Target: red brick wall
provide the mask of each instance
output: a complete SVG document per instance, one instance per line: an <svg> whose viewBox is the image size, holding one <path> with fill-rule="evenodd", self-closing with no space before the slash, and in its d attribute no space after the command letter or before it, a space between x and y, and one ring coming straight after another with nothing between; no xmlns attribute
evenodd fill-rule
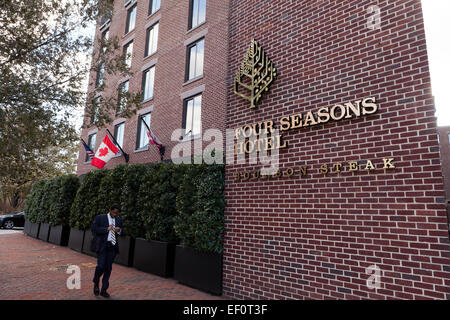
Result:
<svg viewBox="0 0 450 320"><path fill-rule="evenodd" d="M449 142L450 126L444 127L439 127L440 142L440 148L443 171L445 189L446 195L446 199L450 201L450 140Z"/></svg>
<svg viewBox="0 0 450 320"><path fill-rule="evenodd" d="M281 168L310 165L307 177L286 177L234 182L234 172L256 170L252 165L228 165L226 172L226 229L224 259L224 297L246 299L323 299L450 298L450 254L442 177L422 13L419 0L377 1L292 1L282 0L272 1L232 0L230 18L230 50L228 83L227 128L233 129L243 125L265 120L277 121L282 116L315 111L320 108L372 96L377 98L380 110L374 115L289 131L283 134L290 147L280 152ZM232 80L253 37L258 40L278 69L278 78L263 98L257 110L250 110L247 102L233 94ZM389 157L395 158L396 169L352 172L323 175L319 173L320 165L350 161L380 160ZM376 264L382 270L381 289L372 290L366 287L366 267ZM378 5L381 9L381 30L371 30L366 27L369 5Z"/></svg>
<svg viewBox="0 0 450 320"><path fill-rule="evenodd" d="M172 131L182 127L183 107L183 101L180 95L200 86L205 86L202 98L202 124L203 130L214 128L224 130L225 120L228 37L228 23L229 1L207 1L206 22L188 33L189 1L162 0L160 10L148 18L148 11L149 1L137 1L137 9L136 28L128 35L124 36L127 13L123 0L116 0L110 28L110 38L115 35L119 36L122 45L126 44L134 36L132 68L133 75L130 81L130 92L135 92L141 89L142 79L142 73L141 68L152 60L156 59L154 99L141 105L143 109L153 105L151 124L152 131L166 147L165 159L170 159L172 148L178 142L171 142ZM204 77L185 86L186 45L185 41L207 30L205 41ZM135 152L139 117L135 116L125 121L124 151L130 155L130 163L146 163L159 161L159 150L151 145L148 151ZM158 52L148 58L144 59L146 32L145 26L157 15L161 15L159 30ZM124 77L121 75L105 75L105 81L108 88L104 91L105 96L109 95L118 96L118 82ZM85 162L85 150L80 143L77 173L81 175L96 168ZM104 168L109 169L125 162L124 157L118 157L111 160ZM100 144L106 133L105 127L97 135L96 148ZM93 90L96 73L92 72L90 76L90 83L89 90ZM82 137L87 142L88 132L96 128L87 128L82 131ZM114 134L114 125L106 127ZM99 37L98 25L96 39Z"/></svg>

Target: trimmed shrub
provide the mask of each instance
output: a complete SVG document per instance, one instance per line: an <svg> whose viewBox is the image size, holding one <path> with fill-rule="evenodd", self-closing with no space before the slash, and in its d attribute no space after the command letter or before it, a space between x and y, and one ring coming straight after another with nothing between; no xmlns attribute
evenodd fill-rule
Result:
<svg viewBox="0 0 450 320"><path fill-rule="evenodd" d="M200 251L221 253L223 250L224 214L225 203L224 196L224 165L190 165L183 178L177 199L177 207L179 214L175 219L174 229L181 242L181 246L193 248Z"/></svg>
<svg viewBox="0 0 450 320"><path fill-rule="evenodd" d="M76 195L78 189L80 185L79 178L75 175L65 175L56 178L54 184L54 196L51 203L49 213L49 222L52 226L61 225L65 226L69 225L70 210Z"/></svg>
<svg viewBox="0 0 450 320"><path fill-rule="evenodd" d="M41 200L43 195L43 190L46 184L47 180L43 179L34 183L32 187L31 191L27 198L24 209L25 214L25 218L33 223L41 222L39 220Z"/></svg>
<svg viewBox="0 0 450 320"><path fill-rule="evenodd" d="M123 221L124 235L127 235L136 238L145 236L145 231L143 225L139 219L138 212L142 211L142 205L140 201L138 201L138 196L140 191L140 187L145 175L148 170L148 165L139 164L126 166L123 177L123 185L120 199L120 203L122 211L120 215Z"/></svg>
<svg viewBox="0 0 450 320"><path fill-rule="evenodd" d="M201 181L202 177L202 172L204 169L204 165L196 165L189 165L182 179L179 189L176 201L176 206L178 214L175 220L174 229L183 246L192 247L194 240L194 233L190 232L191 227L189 223L191 217L196 210L196 205L197 187Z"/></svg>
<svg viewBox="0 0 450 320"><path fill-rule="evenodd" d="M38 222L45 223L49 223L50 219L50 207L56 200L55 198L57 190L56 185L56 179L49 179L44 181L45 182L42 188L42 194L38 208L38 217L37 215Z"/></svg>
<svg viewBox="0 0 450 320"><path fill-rule="evenodd" d="M98 203L97 201L102 178L107 174L107 170L96 170L88 173L84 176L82 183L76 194L75 199L71 207L70 218L70 227L82 230L86 230L91 228L95 216L103 212L98 212Z"/></svg>
<svg viewBox="0 0 450 320"><path fill-rule="evenodd" d="M126 169L128 165L123 164L117 166L113 169L107 170L105 176L101 180L100 187L98 191L98 197L93 206L98 214L105 213L109 212L110 207L115 204L120 205L122 191L124 180L124 174Z"/></svg>
<svg viewBox="0 0 450 320"><path fill-rule="evenodd" d="M66 175L50 179L42 179L34 184L25 204L25 215L26 219L34 223L40 222L43 223L49 223L54 226L57 225L68 225L70 209L79 185L79 181L77 175Z"/></svg>
<svg viewBox="0 0 450 320"><path fill-rule="evenodd" d="M146 173L139 194L139 201L143 207L139 214L140 219L143 223L145 230L145 238L148 240L156 240L160 241L173 242L178 241L173 227L174 219L177 214L176 205L176 199L179 187L181 183L185 166L179 165L175 165L171 163L159 163L157 164L151 164L149 169Z"/></svg>

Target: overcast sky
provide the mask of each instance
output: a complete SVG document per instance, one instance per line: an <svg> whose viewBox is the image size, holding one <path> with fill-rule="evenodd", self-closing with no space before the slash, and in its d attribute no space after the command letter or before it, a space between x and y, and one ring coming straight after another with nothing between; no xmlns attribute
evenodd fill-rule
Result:
<svg viewBox="0 0 450 320"><path fill-rule="evenodd" d="M426 33L428 53L432 83L432 90L435 97L435 102L437 111L436 115L438 119L438 126L450 126L450 99L445 96L450 94L450 4L450 0L421 0L424 14ZM80 110L76 122L81 126L83 111ZM92 33L96 31L94 28L91 29Z"/></svg>
<svg viewBox="0 0 450 320"><path fill-rule="evenodd" d="M432 82L432 88L435 99L438 121L438 126L450 126L450 105L449 100L445 95L450 93L449 79L450 75L450 0L422 0L422 4L424 13L428 52Z"/></svg>

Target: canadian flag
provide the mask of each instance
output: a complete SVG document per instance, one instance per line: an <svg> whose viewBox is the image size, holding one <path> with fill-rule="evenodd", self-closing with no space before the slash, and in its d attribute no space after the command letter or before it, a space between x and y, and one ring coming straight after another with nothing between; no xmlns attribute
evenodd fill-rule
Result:
<svg viewBox="0 0 450 320"><path fill-rule="evenodd" d="M110 139L107 134L105 137L96 152L94 157L91 162L92 165L99 168L103 168L108 161L119 152L119 150Z"/></svg>
<svg viewBox="0 0 450 320"><path fill-rule="evenodd" d="M155 136L151 129L148 130L147 134L149 138L149 143L153 145L156 145L160 150L162 146L162 145L161 141Z"/></svg>

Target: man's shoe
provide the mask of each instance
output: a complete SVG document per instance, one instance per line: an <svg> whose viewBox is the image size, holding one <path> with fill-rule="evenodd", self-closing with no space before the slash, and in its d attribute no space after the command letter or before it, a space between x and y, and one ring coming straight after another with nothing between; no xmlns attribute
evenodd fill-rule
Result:
<svg viewBox="0 0 450 320"><path fill-rule="evenodd" d="M100 295L106 298L110 298L110 295L105 291L106 292L101 292Z"/></svg>
<svg viewBox="0 0 450 320"><path fill-rule="evenodd" d="M97 296L98 296L100 291L99 292L99 287L98 286L94 286L94 295Z"/></svg>

